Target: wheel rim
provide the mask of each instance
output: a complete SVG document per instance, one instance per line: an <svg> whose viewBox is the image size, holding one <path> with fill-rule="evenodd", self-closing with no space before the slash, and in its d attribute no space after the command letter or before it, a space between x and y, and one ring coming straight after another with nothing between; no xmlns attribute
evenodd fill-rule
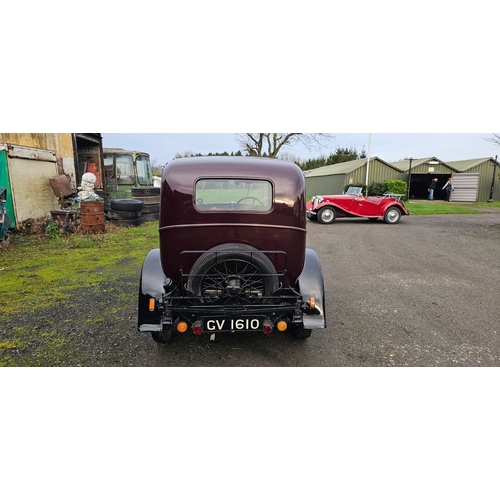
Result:
<svg viewBox="0 0 500 500"><path fill-rule="evenodd" d="M334 219L334 211L330 209L327 209L322 212L321 217L322 221L326 223L332 222Z"/></svg>
<svg viewBox="0 0 500 500"><path fill-rule="evenodd" d="M390 209L387 214L387 221L390 223L394 223L398 221L399 217L399 211L396 209Z"/></svg>
<svg viewBox="0 0 500 500"><path fill-rule="evenodd" d="M264 278L256 267L246 262L234 260L220 263L210 268L204 277L201 284L201 292L204 302L215 304L234 303L251 303L260 300L266 292Z"/></svg>

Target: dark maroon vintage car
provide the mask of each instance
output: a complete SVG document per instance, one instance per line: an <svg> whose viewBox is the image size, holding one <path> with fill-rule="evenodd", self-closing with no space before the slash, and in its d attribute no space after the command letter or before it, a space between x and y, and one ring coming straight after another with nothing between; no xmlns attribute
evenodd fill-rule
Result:
<svg viewBox="0 0 500 500"><path fill-rule="evenodd" d="M363 197L361 187L350 187L346 193L342 195L315 195L306 205L308 219L317 221L323 224L330 224L334 222L337 217L362 217L371 220L376 220L382 217L387 224L396 224L400 219L402 215L411 215L400 198L390 195L381 197L377 196Z"/></svg>
<svg viewBox="0 0 500 500"><path fill-rule="evenodd" d="M177 159L166 165L162 175L159 227L159 247L150 251L143 264L139 294L138 331L151 333L156 342L168 342L173 334L184 333L215 335L221 333L290 331L296 338L308 338L312 329L326 327L323 277L317 253L306 247L305 185L302 171L292 162L263 158L211 156Z"/></svg>

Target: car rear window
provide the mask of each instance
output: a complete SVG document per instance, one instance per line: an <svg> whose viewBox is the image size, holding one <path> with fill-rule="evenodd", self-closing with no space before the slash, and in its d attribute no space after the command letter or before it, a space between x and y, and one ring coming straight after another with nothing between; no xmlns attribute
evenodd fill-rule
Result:
<svg viewBox="0 0 500 500"><path fill-rule="evenodd" d="M218 178L211 178L209 179L201 179L196 182L195 191L195 205L198 210L203 211L233 211L238 210L243 211L262 212L266 212L271 209L273 196L271 182L265 180Z"/></svg>

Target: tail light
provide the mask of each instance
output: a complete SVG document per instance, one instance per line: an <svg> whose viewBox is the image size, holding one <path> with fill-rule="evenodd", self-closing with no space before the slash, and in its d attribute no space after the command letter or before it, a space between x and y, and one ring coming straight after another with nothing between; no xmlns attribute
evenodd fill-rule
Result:
<svg viewBox="0 0 500 500"><path fill-rule="evenodd" d="M274 326L272 322L268 319L265 319L263 323L263 333L267 335L272 333Z"/></svg>
<svg viewBox="0 0 500 500"><path fill-rule="evenodd" d="M203 330L202 329L202 322L200 321L195 321L192 326L192 330L195 335L201 335Z"/></svg>

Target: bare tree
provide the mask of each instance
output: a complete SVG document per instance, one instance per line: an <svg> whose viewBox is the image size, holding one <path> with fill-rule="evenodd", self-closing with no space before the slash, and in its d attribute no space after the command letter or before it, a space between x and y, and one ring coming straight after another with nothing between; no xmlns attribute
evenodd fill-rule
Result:
<svg viewBox="0 0 500 500"><path fill-rule="evenodd" d="M242 149L251 156L258 156L277 157L280 152L283 148L290 147L300 143L308 149L324 147L331 140L335 138L333 134L319 133L315 134L295 133L247 133L245 134L237 134L237 141Z"/></svg>
<svg viewBox="0 0 500 500"><path fill-rule="evenodd" d="M493 137L487 138L485 138L485 140L491 142L496 145L499 146L500 146L500 134L493 134Z"/></svg>

